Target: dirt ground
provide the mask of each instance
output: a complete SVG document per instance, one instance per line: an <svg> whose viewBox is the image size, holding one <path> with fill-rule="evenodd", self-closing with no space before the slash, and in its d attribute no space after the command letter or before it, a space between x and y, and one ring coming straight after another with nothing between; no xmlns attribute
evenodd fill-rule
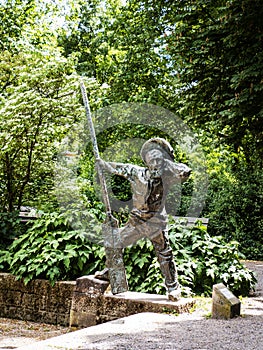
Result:
<svg viewBox="0 0 263 350"><path fill-rule="evenodd" d="M5 318L0 318L0 349L8 349L17 348L18 346L22 346L33 343L33 342L46 339L70 332L69 328L65 327L52 325L48 324L36 323L27 321L17 320Z"/></svg>

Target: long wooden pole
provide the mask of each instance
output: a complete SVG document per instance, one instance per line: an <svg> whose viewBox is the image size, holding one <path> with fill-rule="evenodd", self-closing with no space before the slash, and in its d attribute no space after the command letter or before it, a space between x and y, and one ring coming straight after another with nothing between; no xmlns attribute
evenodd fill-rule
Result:
<svg viewBox="0 0 263 350"><path fill-rule="evenodd" d="M106 181L104 176L103 171L100 166L97 167L98 171L99 179L102 190L103 200L106 210L106 222L103 226L104 232L103 231L104 239L104 245L106 257L106 264L109 270L109 276L111 287L112 293L116 294L124 292L128 290L128 286L123 258L122 248L119 246L120 239L119 235L118 222L112 214L110 202L108 194ZM93 148L93 152L96 160L100 160L100 156L94 127L92 119L91 114L89 103L85 86L81 80L80 85L87 119Z"/></svg>

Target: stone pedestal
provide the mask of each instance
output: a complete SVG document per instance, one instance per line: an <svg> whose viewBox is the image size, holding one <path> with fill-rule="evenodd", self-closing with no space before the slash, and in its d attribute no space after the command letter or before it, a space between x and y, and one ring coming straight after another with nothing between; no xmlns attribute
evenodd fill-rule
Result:
<svg viewBox="0 0 263 350"><path fill-rule="evenodd" d="M72 305L70 315L70 324L71 328L83 328L99 324L142 312L169 313L179 314L185 312L189 312L195 303L195 300L191 298L182 298L180 301L176 302L169 301L167 297L163 295L159 295L133 292L125 292L114 295L110 292L106 291L109 284L110 283L96 279L92 276L84 276L76 280L76 286L73 295Z"/></svg>
<svg viewBox="0 0 263 350"><path fill-rule="evenodd" d="M97 279L92 276L84 276L77 279L75 289L73 293L73 297L72 302L70 313L70 328L82 328L92 326L97 324L97 314L100 302L101 297L109 286L109 282Z"/></svg>
<svg viewBox="0 0 263 350"><path fill-rule="evenodd" d="M213 286L212 303L212 318L219 319L229 319L240 315L241 303L239 299L222 283Z"/></svg>

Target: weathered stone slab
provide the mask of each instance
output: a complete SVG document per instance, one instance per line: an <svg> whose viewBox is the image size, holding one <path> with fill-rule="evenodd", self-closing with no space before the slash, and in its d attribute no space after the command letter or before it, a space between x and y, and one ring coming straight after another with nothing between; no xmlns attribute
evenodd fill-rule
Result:
<svg viewBox="0 0 263 350"><path fill-rule="evenodd" d="M29 293L33 293L33 283L31 282L29 282L26 286L23 281L24 280L18 280L17 277L14 276L8 273L0 273L0 291L8 290L9 291L16 291Z"/></svg>
<svg viewBox="0 0 263 350"><path fill-rule="evenodd" d="M22 295L22 299L21 303L25 309L35 309L35 296L33 294L29 294L25 293Z"/></svg>
<svg viewBox="0 0 263 350"><path fill-rule="evenodd" d="M104 293L108 287L109 286L109 282L108 281L104 281L96 278L92 275L87 275L89 276L83 276L77 279L76 282L75 292L82 293L87 293L95 295L100 295Z"/></svg>
<svg viewBox="0 0 263 350"><path fill-rule="evenodd" d="M182 298L180 301L176 302L169 301L166 296L152 294L132 292L126 292L115 295L108 293L101 295L96 295L74 292L70 317L70 326L73 328L83 328L110 321L131 315L143 312L168 313L173 313L178 314L191 311L189 310L195 305L195 300L190 298Z"/></svg>
<svg viewBox="0 0 263 350"><path fill-rule="evenodd" d="M239 299L222 283L213 286L212 301L212 318L219 319L229 319L240 315L241 303Z"/></svg>
<svg viewBox="0 0 263 350"><path fill-rule="evenodd" d="M98 319L97 314L101 304L101 297L109 286L109 282L97 279L92 275L87 276L82 276L76 280L76 285L74 290L70 313L70 324L71 328L81 328L88 327L98 324Z"/></svg>

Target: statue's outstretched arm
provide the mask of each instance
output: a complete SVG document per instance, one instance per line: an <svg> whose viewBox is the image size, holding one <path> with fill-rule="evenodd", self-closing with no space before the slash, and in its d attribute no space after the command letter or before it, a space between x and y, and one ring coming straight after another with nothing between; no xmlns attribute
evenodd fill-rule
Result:
<svg viewBox="0 0 263 350"><path fill-rule="evenodd" d="M189 177L191 173L192 170L186 165L182 163L177 163L166 159L165 162L165 171L171 179L172 182L182 182L186 181Z"/></svg>
<svg viewBox="0 0 263 350"><path fill-rule="evenodd" d="M107 162L101 159L97 159L97 164L104 170L105 170L110 173L113 174L121 176L127 179L131 179L130 178L133 174L135 170L135 166L131 164L120 163L114 162Z"/></svg>

